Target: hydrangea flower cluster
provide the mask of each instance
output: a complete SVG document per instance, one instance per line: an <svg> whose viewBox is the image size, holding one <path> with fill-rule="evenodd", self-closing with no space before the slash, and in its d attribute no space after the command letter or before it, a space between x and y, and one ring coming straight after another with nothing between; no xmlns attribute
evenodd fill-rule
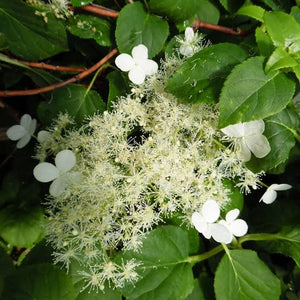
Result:
<svg viewBox="0 0 300 300"><path fill-rule="evenodd" d="M68 116L62 115L48 131L40 135L36 156L40 161L35 170L36 178L44 182L54 180L59 189L51 189L48 201L49 221L47 227L47 236L55 250L55 261L63 264L68 267L72 260L78 260L84 269L80 274L88 280L87 286L103 288L106 280L116 286L121 286L127 281L133 282L138 278L135 269L140 262L131 261L121 266L113 262L114 249L139 249L144 234L169 217L179 213L184 223L189 224L194 212L202 211L198 221L199 231L220 241L230 242L234 235L239 237L241 233L237 228L242 222L236 219L239 212L235 210L229 213L224 222L215 223L219 216L215 211L213 218L206 214L207 199L214 199L214 207L222 208L229 200L230 191L223 185L224 179L234 180L243 192L258 187L260 174L255 174L245 167L244 161L234 147L223 147L220 142L225 136L217 127L219 114L217 105L201 103L197 104L183 103L165 90L168 79L182 62L181 58L172 57L163 62L161 68L149 76L143 75L143 81L130 92L126 97L122 97L115 103L112 111L93 116L82 128L74 129ZM141 73L141 65L150 63L142 45L120 61L128 62L126 71L133 72L132 78ZM80 181L65 180L71 173L79 174ZM216 232L213 228L221 229L226 235L226 240L217 236ZM68 164L57 159L63 154L72 159ZM48 163L49 157L55 157L55 165ZM143 53L142 58L137 54L141 49ZM49 177L50 168L54 173Z"/></svg>

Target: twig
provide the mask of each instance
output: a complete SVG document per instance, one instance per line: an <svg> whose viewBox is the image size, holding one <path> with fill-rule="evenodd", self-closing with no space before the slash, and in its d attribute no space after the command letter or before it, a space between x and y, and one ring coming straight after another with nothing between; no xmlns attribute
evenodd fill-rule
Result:
<svg viewBox="0 0 300 300"><path fill-rule="evenodd" d="M203 28L215 31L221 32L232 35L243 36L248 34L247 32L242 30L239 28L238 27L235 31L234 29L223 26L218 25L205 22L201 21L196 18L192 26L196 29Z"/></svg>
<svg viewBox="0 0 300 300"><path fill-rule="evenodd" d="M117 18L119 14L119 12L102 7L94 4L88 4L90 5L82 6L81 5L80 9L90 12L100 15L108 17Z"/></svg>
<svg viewBox="0 0 300 300"><path fill-rule="evenodd" d="M82 72L88 69L86 68L73 67L61 66L56 66L48 64L41 62L31 62L14 59L15 60L25 65L35 68L51 70L55 71L70 72Z"/></svg>
<svg viewBox="0 0 300 300"><path fill-rule="evenodd" d="M116 48L111 51L103 58L97 63L90 68L65 81L60 82L44 87L35 89L23 90L22 90L0 91L0 97L7 97L18 96L33 95L48 92L59 88L70 84L78 81L84 78L95 71L100 67L105 64L108 60L117 54L118 50Z"/></svg>

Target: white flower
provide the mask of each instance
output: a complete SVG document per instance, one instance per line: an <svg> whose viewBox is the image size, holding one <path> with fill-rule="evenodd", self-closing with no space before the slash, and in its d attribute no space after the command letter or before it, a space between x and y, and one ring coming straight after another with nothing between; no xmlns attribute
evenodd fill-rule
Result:
<svg viewBox="0 0 300 300"><path fill-rule="evenodd" d="M158 65L155 61L148 59L148 51L147 47L141 44L132 49L132 57L128 54L123 53L117 56L115 60L115 65L123 71L127 72L129 71L128 75L130 80L134 83L138 85L143 83L147 75L152 75L156 73L158 69Z"/></svg>
<svg viewBox="0 0 300 300"><path fill-rule="evenodd" d="M277 196L277 191L282 191L290 189L292 186L288 184L272 184L272 185L268 187L266 191L263 195L260 200L261 201L267 204L270 204L274 202Z"/></svg>
<svg viewBox="0 0 300 300"><path fill-rule="evenodd" d="M62 194L67 186L70 179L68 172L75 166L76 162L76 158L74 154L71 150L63 150L58 153L55 158L55 165L50 163L46 162L41 163L36 166L33 171L34 176L38 181L43 182L48 182L53 181L50 186L49 192L54 198Z"/></svg>
<svg viewBox="0 0 300 300"><path fill-rule="evenodd" d="M185 39L183 40L179 40L179 41L181 44L179 50L180 53L185 56L192 56L195 52L195 45L194 45L197 40L197 35L195 35L194 31L191 27L187 27L185 31Z"/></svg>
<svg viewBox="0 0 300 300"><path fill-rule="evenodd" d="M267 155L271 150L269 143L267 139L263 134L265 127L264 120L256 120L254 121L230 125L220 130L224 133L224 134L231 138L233 138L238 155L244 162L249 161L251 157L251 151L256 157L261 158Z"/></svg>
<svg viewBox="0 0 300 300"><path fill-rule="evenodd" d="M14 141L18 140L16 147L20 149L21 148L25 147L29 142L36 128L36 119L32 119L30 115L29 114L25 114L21 117L20 121L20 125L14 125L9 128L6 133L9 139Z"/></svg>
<svg viewBox="0 0 300 300"><path fill-rule="evenodd" d="M248 225L247 224L244 220L240 219L236 219L238 216L240 212L239 209L232 209L234 210L230 210L226 215L225 220L223 220L219 221L219 224L223 225L228 229L231 234L231 236L229 240L228 238L228 243L232 242L233 236L239 237L243 236L247 233L248 229Z"/></svg>
<svg viewBox="0 0 300 300"><path fill-rule="evenodd" d="M206 239L210 239L211 237L216 241L222 243L226 243L231 242L232 238L231 239L231 234L227 228L227 227L221 224L215 223L220 215L220 209L218 204L213 200L209 200L204 203L200 212L202 213L194 212L192 216L192 223L198 232L202 233Z"/></svg>
<svg viewBox="0 0 300 300"><path fill-rule="evenodd" d="M37 139L40 143L44 143L49 137L50 139L51 134L50 132L45 130L40 130L42 131L39 131L37 135Z"/></svg>

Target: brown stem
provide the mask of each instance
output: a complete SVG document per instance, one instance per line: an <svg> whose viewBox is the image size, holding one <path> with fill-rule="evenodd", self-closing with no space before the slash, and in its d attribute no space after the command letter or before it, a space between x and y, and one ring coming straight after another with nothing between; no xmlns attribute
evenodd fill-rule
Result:
<svg viewBox="0 0 300 300"><path fill-rule="evenodd" d="M73 67L61 66L56 66L48 64L41 62L30 62L14 59L17 61L25 65L35 68L51 70L55 71L70 72L82 72L86 70L86 68Z"/></svg>
<svg viewBox="0 0 300 300"><path fill-rule="evenodd" d="M88 4L90 5L82 6L81 5L80 9L97 14L103 16L115 18L117 18L119 14L119 12L102 7L94 4Z"/></svg>
<svg viewBox="0 0 300 300"><path fill-rule="evenodd" d="M218 25L205 22L201 21L196 18L192 26L196 29L203 28L215 31L221 32L232 35L243 36L248 34L247 32L242 30L239 28L238 27L235 31L234 29L223 26Z"/></svg>
<svg viewBox="0 0 300 300"><path fill-rule="evenodd" d="M34 89L24 90L0 91L0 97L22 96L29 95L33 95L48 92L59 88L70 84L78 81L84 78L95 71L100 67L103 65L110 59L117 54L118 50L116 48L111 51L103 58L98 62L90 68L65 81L59 82L45 87Z"/></svg>

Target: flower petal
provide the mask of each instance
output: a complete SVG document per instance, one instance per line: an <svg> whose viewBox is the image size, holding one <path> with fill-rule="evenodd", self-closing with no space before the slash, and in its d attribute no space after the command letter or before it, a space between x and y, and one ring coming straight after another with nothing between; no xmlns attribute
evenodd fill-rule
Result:
<svg viewBox="0 0 300 300"><path fill-rule="evenodd" d="M248 147L246 143L245 142L244 138L243 138L236 142L238 156L242 161L246 162L250 160L251 158L251 152Z"/></svg>
<svg viewBox="0 0 300 300"><path fill-rule="evenodd" d="M240 210L238 209L235 209L231 210L227 213L225 218L226 220L226 222L231 222L235 220L238 216L240 212Z"/></svg>
<svg viewBox="0 0 300 300"><path fill-rule="evenodd" d="M202 215L204 218L208 223L212 223L216 221L219 217L220 215L220 210L219 206L216 201L212 200L209 200L205 202L202 208Z"/></svg>
<svg viewBox="0 0 300 300"><path fill-rule="evenodd" d="M259 202L261 201L267 204L270 204L274 202L277 196L277 192L272 189L270 189L270 186L263 195L259 201Z"/></svg>
<svg viewBox="0 0 300 300"><path fill-rule="evenodd" d="M201 214L197 212L194 212L192 216L192 223L198 232L202 233L202 232L206 231L207 227L207 223Z"/></svg>
<svg viewBox="0 0 300 300"><path fill-rule="evenodd" d="M292 186L288 184L272 184L269 188L273 190L278 191L288 190L292 188Z"/></svg>
<svg viewBox="0 0 300 300"><path fill-rule="evenodd" d="M41 143L45 142L51 135L51 133L50 132L45 130L42 130L38 132L37 136L37 140Z"/></svg>
<svg viewBox="0 0 300 300"><path fill-rule="evenodd" d="M179 49L179 51L182 55L187 56L192 56L194 54L194 50L192 46L190 45L182 44Z"/></svg>
<svg viewBox="0 0 300 300"><path fill-rule="evenodd" d="M44 162L39 164L34 168L33 173L34 176L38 181L43 182L48 182L53 180L59 176L59 171L53 164L46 162Z"/></svg>
<svg viewBox="0 0 300 300"><path fill-rule="evenodd" d="M30 131L31 123L32 123L32 119L30 115L29 114L25 114L21 117L20 121L20 125L24 127L27 131Z"/></svg>
<svg viewBox="0 0 300 300"><path fill-rule="evenodd" d="M212 235L211 228L210 226L213 224L207 224L206 222L207 227L205 228L207 229L201 232L206 239L210 239Z"/></svg>
<svg viewBox="0 0 300 300"><path fill-rule="evenodd" d="M244 123L245 131L245 135L254 135L261 134L263 133L265 129L265 125L263 120L253 120L255 121L246 122Z"/></svg>
<svg viewBox="0 0 300 300"><path fill-rule="evenodd" d="M33 119L28 130L28 134L31 136L33 135L35 131L37 126L37 122L36 119Z"/></svg>
<svg viewBox="0 0 300 300"><path fill-rule="evenodd" d="M148 49L145 45L141 44L137 46L135 46L132 50L132 54L133 60L144 60L148 59Z"/></svg>
<svg viewBox="0 0 300 300"><path fill-rule="evenodd" d="M189 27L188 26L185 30L185 39L188 43L189 42L193 41L195 33L194 32L193 28Z"/></svg>
<svg viewBox="0 0 300 300"><path fill-rule="evenodd" d="M58 169L63 172L67 172L68 171L74 167L76 163L76 157L74 153L70 150L62 150L64 151L60 151L56 156L55 160L55 164Z"/></svg>
<svg viewBox="0 0 300 300"><path fill-rule="evenodd" d="M134 68L130 70L128 75L130 80L133 82L133 83L138 85L143 83L145 79L145 73L143 69L139 67L134 67Z"/></svg>
<svg viewBox="0 0 300 300"><path fill-rule="evenodd" d="M158 64L155 61L148 59L144 61L141 61L139 65L143 70L145 73L145 75L153 75L157 72L158 68Z"/></svg>
<svg viewBox="0 0 300 300"><path fill-rule="evenodd" d="M14 141L18 140L23 137L26 133L26 131L24 127L20 125L13 125L8 129L6 133L9 139Z"/></svg>
<svg viewBox="0 0 300 300"><path fill-rule="evenodd" d="M233 235L239 237L243 236L247 233L248 229L248 225L247 224L244 220L240 219L238 219L229 224L229 229Z"/></svg>
<svg viewBox="0 0 300 300"><path fill-rule="evenodd" d="M19 150L20 149L26 146L29 142L31 138L31 134L30 136L27 132L17 143L16 146Z"/></svg>
<svg viewBox="0 0 300 300"><path fill-rule="evenodd" d="M237 123L239 124L230 125L226 127L221 129L222 132L226 135L230 137L240 137L244 136L244 127L243 123Z"/></svg>
<svg viewBox="0 0 300 300"><path fill-rule="evenodd" d="M54 197L58 197L59 196L63 193L67 186L67 177L65 176L60 176L52 182L49 189L49 193Z"/></svg>
<svg viewBox="0 0 300 300"><path fill-rule="evenodd" d="M216 242L223 243L227 244L232 242L233 236L232 234L227 227L221 224L209 224L210 229L211 231L212 237Z"/></svg>
<svg viewBox="0 0 300 300"><path fill-rule="evenodd" d="M134 66L135 65L134 62L133 58L128 54L123 53L123 54L118 55L115 60L115 63L118 68L125 72L127 72L131 70Z"/></svg>
<svg viewBox="0 0 300 300"><path fill-rule="evenodd" d="M247 136L245 137L245 141L248 147L251 151L257 158L261 158L266 156L271 150L271 148L268 140L264 135L258 134L260 135L253 135Z"/></svg>

